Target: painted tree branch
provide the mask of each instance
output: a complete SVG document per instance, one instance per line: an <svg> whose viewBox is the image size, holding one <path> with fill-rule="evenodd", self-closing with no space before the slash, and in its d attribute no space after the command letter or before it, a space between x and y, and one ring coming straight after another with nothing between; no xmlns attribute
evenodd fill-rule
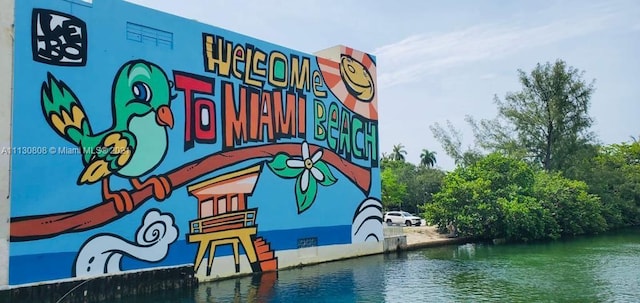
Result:
<svg viewBox="0 0 640 303"><path fill-rule="evenodd" d="M10 225L10 237L12 242L34 240L48 238L67 233L89 230L109 223L128 213L118 213L113 200L107 200L88 208L72 212L12 218ZM203 176L222 168L246 161L272 157L279 153L301 156L301 144L289 143L281 143L262 146L245 147L226 152L213 154L184 165L173 170L164 175L171 181L173 191ZM323 159L343 174L368 196L371 184L371 175L369 169L354 164L347 161L334 152L323 148ZM146 187L140 190L130 192L135 210L153 196L151 187ZM310 152L313 153L318 150L320 146L310 145Z"/></svg>

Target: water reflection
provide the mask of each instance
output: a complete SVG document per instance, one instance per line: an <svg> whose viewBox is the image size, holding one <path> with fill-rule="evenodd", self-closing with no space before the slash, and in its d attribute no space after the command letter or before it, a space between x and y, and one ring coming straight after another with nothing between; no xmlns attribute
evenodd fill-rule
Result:
<svg viewBox="0 0 640 303"><path fill-rule="evenodd" d="M384 288L384 282L381 278L384 266L384 256L378 255L345 261L325 263L307 267L260 274L252 276L201 284L196 291L193 302L199 303L228 302L299 302L303 299L305 303L320 302L383 302L384 298L380 290Z"/></svg>
<svg viewBox="0 0 640 303"><path fill-rule="evenodd" d="M277 280L278 272L266 272L268 273L257 274L247 278L230 280L223 282L202 284L197 290L194 297L194 302L202 303L227 302L232 302L236 303L243 302L269 302L273 296L274 286ZM229 283L233 283L233 287L229 287Z"/></svg>

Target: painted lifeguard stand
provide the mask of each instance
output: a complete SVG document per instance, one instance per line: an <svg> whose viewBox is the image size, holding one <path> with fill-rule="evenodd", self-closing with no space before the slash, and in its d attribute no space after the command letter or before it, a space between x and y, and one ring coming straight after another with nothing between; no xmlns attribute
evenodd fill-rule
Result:
<svg viewBox="0 0 640 303"><path fill-rule="evenodd" d="M240 272L240 263L239 246L242 245L253 272L277 270L277 258L267 242L260 237L256 237L258 227L255 223L257 208L247 209L247 198L252 194L261 170L261 165L257 165L213 178L187 187L188 193L198 199L198 218L189 222L190 232L187 236L188 242L195 243L199 245L194 264L195 272L200 267L207 251L209 251L206 274L210 276L217 245L232 245L236 273Z"/></svg>

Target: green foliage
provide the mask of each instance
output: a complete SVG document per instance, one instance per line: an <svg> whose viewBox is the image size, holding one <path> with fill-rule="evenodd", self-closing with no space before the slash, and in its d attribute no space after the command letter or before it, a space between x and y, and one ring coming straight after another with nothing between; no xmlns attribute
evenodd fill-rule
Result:
<svg viewBox="0 0 640 303"><path fill-rule="evenodd" d="M382 190L382 203L384 208L387 209L398 207L404 198L406 194L406 185L399 183L398 179L392 170L382 170L381 174Z"/></svg>
<svg viewBox="0 0 640 303"><path fill-rule="evenodd" d="M581 163L564 173L574 178L584 180L589 188L589 192L600 197L603 205L603 214L610 228L616 228L626 226L640 225L640 142L632 142L602 146L593 146L593 155L587 158Z"/></svg>
<svg viewBox="0 0 640 303"><path fill-rule="evenodd" d="M506 94L504 100L494 97L499 113L497 119L475 122L472 118L468 119L473 128L476 139L482 147L511 155L518 155L534 163L540 164L546 171L563 170L574 165L575 155L593 139L593 134L588 131L593 119L588 114L590 99L594 89L593 84L585 82L582 78L584 73L572 67L568 67L564 61L558 60L554 63L539 64L528 74L519 69L519 77L522 87L521 91Z"/></svg>
<svg viewBox="0 0 640 303"><path fill-rule="evenodd" d="M453 125L449 120L447 120L446 129L437 122L429 127L435 139L439 141L447 155L454 159L456 165L465 166L471 165L481 158L483 158L481 152L476 148L467 148L467 150L463 150L462 145L462 133L457 129Z"/></svg>
<svg viewBox="0 0 640 303"><path fill-rule="evenodd" d="M444 177L446 175L444 171L438 169L422 167L418 167L416 171L415 181L415 185L411 187L411 191L413 195L415 201L429 203L433 200L432 195L440 191ZM425 195L425 199L421 199L423 193ZM416 204L422 204L421 202Z"/></svg>
<svg viewBox="0 0 640 303"><path fill-rule="evenodd" d="M432 167L435 166L436 162L436 152L434 151L430 151L427 149L423 149L421 154L420 157L420 166L428 167Z"/></svg>
<svg viewBox="0 0 640 303"><path fill-rule="evenodd" d="M557 223L559 229L557 232L562 236L572 236L584 234L592 234L601 232L607 230L607 224L602 214L603 210L600 198L587 192L587 187L586 182L567 179L563 177L558 173L544 173L542 172L537 174L534 188L535 196L539 199L540 203L544 208L549 210Z"/></svg>
<svg viewBox="0 0 640 303"><path fill-rule="evenodd" d="M404 161L407 154L407 153L403 144L399 143L399 144L393 146L393 149L391 154L390 157L391 160L400 161Z"/></svg>
<svg viewBox="0 0 640 303"><path fill-rule="evenodd" d="M433 194L439 191L445 174L442 170L421 166L417 166L409 162L389 160L383 160L381 167L382 172L383 200L383 206L387 209L401 209L410 212L415 213L419 211L419 206L430 202ZM385 203L384 199L385 193L385 181L391 193L392 191L394 178L401 186L405 187L401 198L397 202L391 203Z"/></svg>
<svg viewBox="0 0 640 303"><path fill-rule="evenodd" d="M523 200L516 199L510 200L500 198L498 202L504 215L505 238L511 240L523 240L523 241L548 238L558 238L557 225L553 219L548 209L546 209L532 197L524 196L519 198Z"/></svg>
<svg viewBox="0 0 640 303"><path fill-rule="evenodd" d="M504 214L501 202L517 199L530 191L534 176L533 171L522 162L496 154L491 154L476 163L467 167L459 167L454 171L446 176L443 182L442 190L433 197L433 203L425 206L425 216L430 223L443 227L450 222L455 222L459 233L465 236L476 236L484 238L500 238L506 236Z"/></svg>
<svg viewBox="0 0 640 303"><path fill-rule="evenodd" d="M441 229L453 221L461 235L487 239L502 238L512 241L522 241L544 239L554 239L559 237L602 232L608 227L602 213L603 208L598 197L587 192L587 185L583 182L566 179L559 174L552 174L542 171L537 172L523 161L493 152L469 167L459 167L444 178L442 189L439 193L435 194L433 203L425 205L424 212L429 223L437 224Z"/></svg>

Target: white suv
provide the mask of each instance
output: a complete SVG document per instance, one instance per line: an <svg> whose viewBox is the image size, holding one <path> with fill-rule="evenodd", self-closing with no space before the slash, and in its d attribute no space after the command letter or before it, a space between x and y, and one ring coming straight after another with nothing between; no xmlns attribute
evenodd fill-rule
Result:
<svg viewBox="0 0 640 303"><path fill-rule="evenodd" d="M403 224L407 226L413 226L411 225L420 226L421 224L421 218L404 211L389 211L384 214L383 221L390 225L392 224L396 224L400 225Z"/></svg>

